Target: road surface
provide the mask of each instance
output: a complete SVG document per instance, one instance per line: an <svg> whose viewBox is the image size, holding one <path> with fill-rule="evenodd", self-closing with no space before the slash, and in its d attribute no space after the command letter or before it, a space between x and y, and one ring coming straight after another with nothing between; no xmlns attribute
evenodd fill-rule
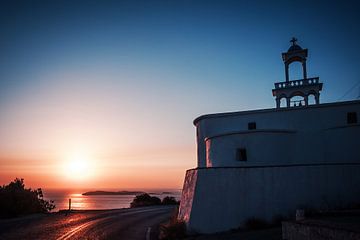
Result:
<svg viewBox="0 0 360 240"><path fill-rule="evenodd" d="M56 240L99 239L128 239L152 240L157 239L158 232L157 231L159 224L168 220L175 210L175 206L154 206L147 207L128 209L109 210L77 211L69 214L61 213L55 213L44 215L36 215L19 219L9 220L0 220L0 240L7 239L37 239Z"/></svg>

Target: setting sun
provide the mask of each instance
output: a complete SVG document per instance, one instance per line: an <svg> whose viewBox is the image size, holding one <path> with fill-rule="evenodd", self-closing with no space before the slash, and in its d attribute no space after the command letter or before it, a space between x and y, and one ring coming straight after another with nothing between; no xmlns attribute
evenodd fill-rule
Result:
<svg viewBox="0 0 360 240"><path fill-rule="evenodd" d="M87 180L92 177L94 176L94 162L85 154L81 154L77 153L79 154L74 154L68 157L64 163L63 170L64 175L68 178L68 179L81 181L82 180Z"/></svg>

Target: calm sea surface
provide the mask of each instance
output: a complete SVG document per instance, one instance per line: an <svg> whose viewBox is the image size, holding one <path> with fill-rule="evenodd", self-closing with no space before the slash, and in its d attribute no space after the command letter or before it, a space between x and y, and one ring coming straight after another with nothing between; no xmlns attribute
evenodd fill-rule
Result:
<svg viewBox="0 0 360 240"><path fill-rule="evenodd" d="M68 209L69 199L71 199L71 208L77 210L92 210L107 209L128 208L133 199L134 199L135 195L99 195L85 196L81 194L87 191L92 191L95 189L89 190L73 190L43 189L44 198L48 200L54 200L56 207L53 211L57 211L63 209ZM181 197L181 190L177 189L165 189L161 190L157 189L158 190L135 190L137 191L141 191L149 193L152 196L158 197L162 199L166 196L170 196L174 197L179 201ZM113 190L106 189L106 191L120 191L112 189ZM105 190L103 189L96 189L99 190Z"/></svg>

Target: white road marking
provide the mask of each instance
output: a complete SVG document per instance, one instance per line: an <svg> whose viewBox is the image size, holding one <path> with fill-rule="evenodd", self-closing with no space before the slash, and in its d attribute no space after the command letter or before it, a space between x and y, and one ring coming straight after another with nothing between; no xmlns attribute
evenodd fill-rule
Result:
<svg viewBox="0 0 360 240"><path fill-rule="evenodd" d="M96 223L97 222L105 220L109 218L113 218L114 216L112 215L110 216L104 217L87 222L76 227L71 230L65 234L57 238L57 240L65 240L69 239L83 229L88 227ZM126 215L130 215L138 213L143 213L147 212L156 211L167 209L168 208L164 208L160 209L156 208L154 209L130 209L127 211L122 212L118 213L118 214L122 216ZM147 230L146 235L146 240L150 240L150 236L151 228L150 226Z"/></svg>
<svg viewBox="0 0 360 240"><path fill-rule="evenodd" d="M151 227L148 227L147 229L146 236L146 240L150 240Z"/></svg>
<svg viewBox="0 0 360 240"><path fill-rule="evenodd" d="M99 220L95 220L82 224L81 225L76 227L65 234L58 238L56 239L59 240L64 240L69 239L78 232Z"/></svg>

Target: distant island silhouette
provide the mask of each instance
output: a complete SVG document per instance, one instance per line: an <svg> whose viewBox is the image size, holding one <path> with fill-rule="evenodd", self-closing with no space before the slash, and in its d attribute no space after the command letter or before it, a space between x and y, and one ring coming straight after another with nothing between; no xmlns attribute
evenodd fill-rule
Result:
<svg viewBox="0 0 360 240"><path fill-rule="evenodd" d="M98 195L138 195L146 193L147 192L139 191L104 191L96 190L98 191L89 191L81 194L85 196ZM152 192L147 194L157 195L170 194L174 194L174 192L166 192L158 193Z"/></svg>
<svg viewBox="0 0 360 240"><path fill-rule="evenodd" d="M137 195L144 194L144 192L138 191L115 191L117 192L109 191L89 191L81 194L85 196L98 195Z"/></svg>

